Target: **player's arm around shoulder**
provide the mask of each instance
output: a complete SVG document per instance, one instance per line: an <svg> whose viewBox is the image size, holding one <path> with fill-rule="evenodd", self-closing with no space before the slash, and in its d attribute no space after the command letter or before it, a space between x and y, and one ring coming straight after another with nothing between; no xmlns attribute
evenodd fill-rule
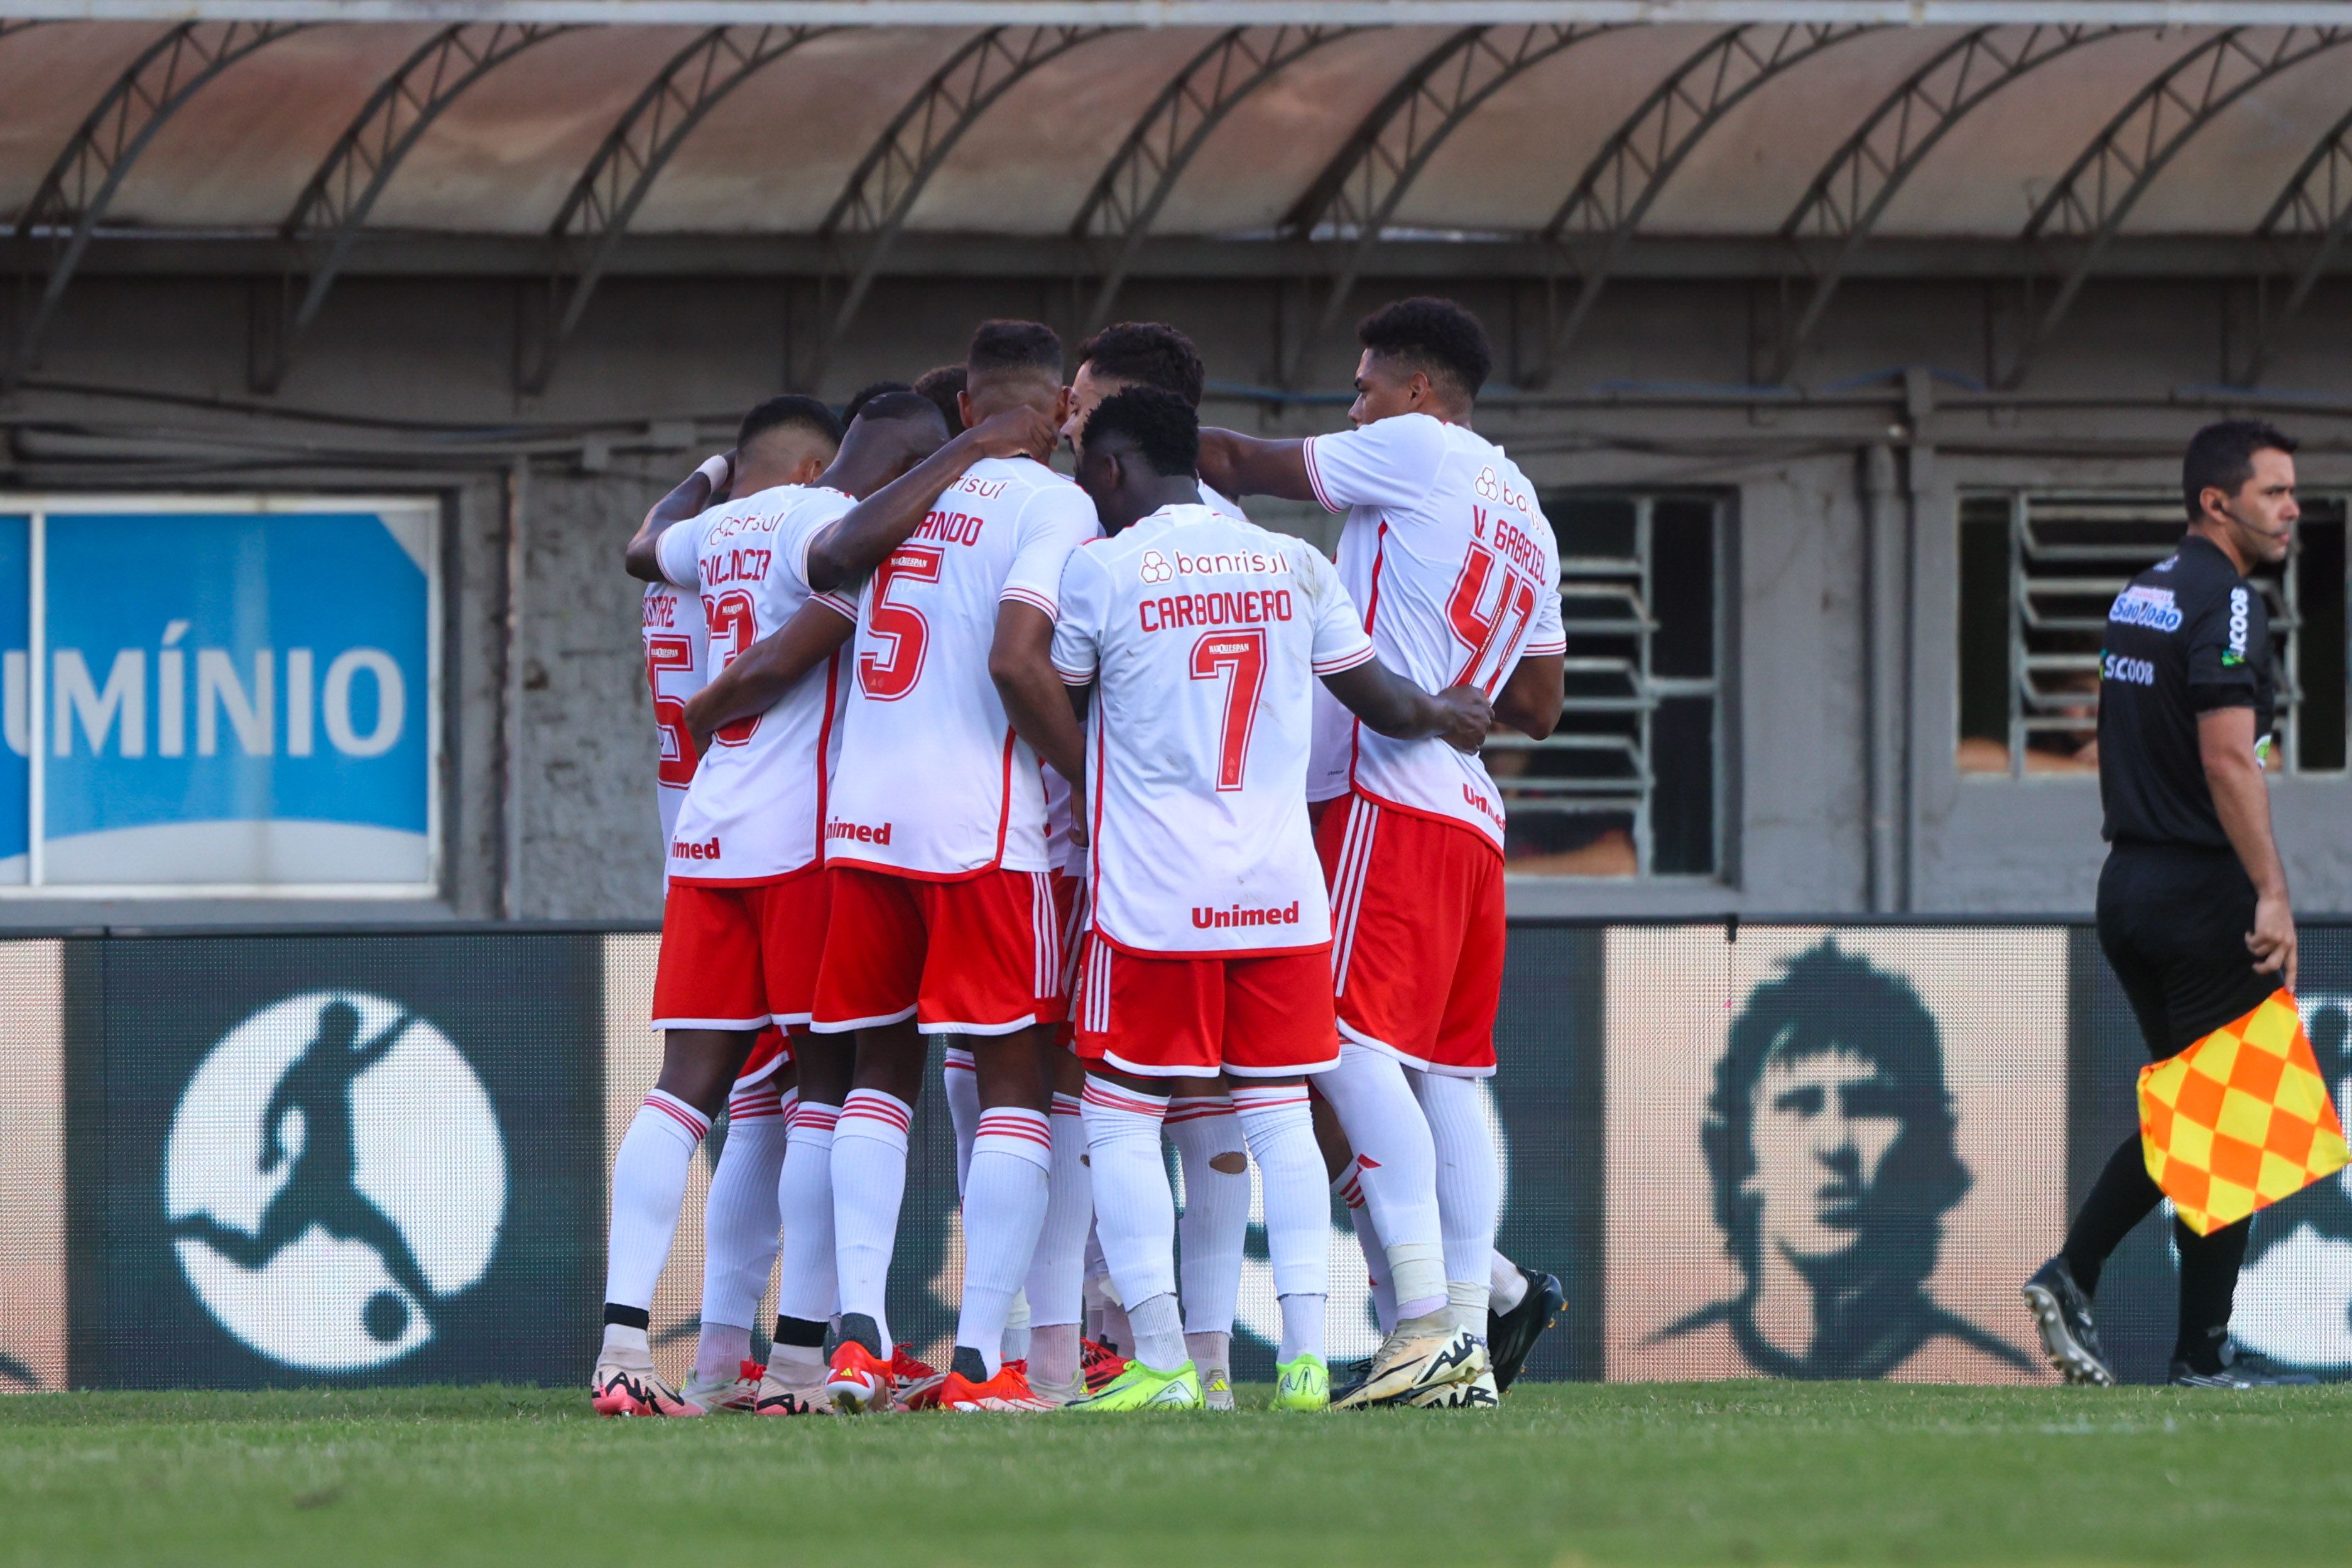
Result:
<svg viewBox="0 0 2352 1568"><path fill-rule="evenodd" d="M692 518L726 500L732 478L735 452L731 449L709 458L651 508L625 550L625 570L632 576L649 583L667 582L683 588L693 588L694 583L680 583L665 573L658 551L660 542L675 524Z"/></svg>
<svg viewBox="0 0 2352 1568"><path fill-rule="evenodd" d="M1065 557L1053 599L1047 603L1033 593L1016 594L1010 584L1001 600L989 670L1014 731L1076 789L1085 779L1085 738L1079 720L1078 696L1092 680L1098 655L1097 601L1101 597L1103 572L1092 551L1074 547Z"/></svg>
<svg viewBox="0 0 2352 1568"><path fill-rule="evenodd" d="M1314 622L1314 670L1335 699L1376 732L1396 739L1410 740L1437 737L1464 752L1476 752L1492 725L1493 710L1485 691L1475 686L1457 686L1433 696L1381 663L1334 567L1304 542L1292 542L1288 548Z"/></svg>

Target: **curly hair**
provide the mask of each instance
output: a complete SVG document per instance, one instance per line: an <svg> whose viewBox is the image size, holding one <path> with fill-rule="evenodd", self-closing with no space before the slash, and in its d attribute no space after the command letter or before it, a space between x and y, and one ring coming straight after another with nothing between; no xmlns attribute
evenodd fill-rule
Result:
<svg viewBox="0 0 2352 1568"><path fill-rule="evenodd" d="M1398 300L1364 317L1356 326L1360 344L1374 353L1422 370L1434 380L1444 381L1464 399L1475 398L1492 371L1493 356L1485 330L1474 314L1450 300L1423 296Z"/></svg>
<svg viewBox="0 0 2352 1568"><path fill-rule="evenodd" d="M1155 387L1138 385L1127 387L1103 400L1090 415L1083 432L1083 447L1115 436L1125 436L1133 442L1145 464L1161 477L1196 474L1199 450L1199 423L1192 408L1178 395Z"/></svg>
<svg viewBox="0 0 2352 1568"><path fill-rule="evenodd" d="M1157 322L1121 322L1102 329L1081 343L1076 357L1080 364L1090 365L1096 376L1159 388L1180 396L1189 405L1197 409L1205 388L1205 366L1195 344L1186 334L1172 326Z"/></svg>

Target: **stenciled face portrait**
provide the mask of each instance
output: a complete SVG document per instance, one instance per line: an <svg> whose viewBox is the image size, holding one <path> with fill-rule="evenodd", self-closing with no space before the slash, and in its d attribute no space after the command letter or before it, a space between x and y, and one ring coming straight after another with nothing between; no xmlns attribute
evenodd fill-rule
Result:
<svg viewBox="0 0 2352 1568"><path fill-rule="evenodd" d="M2043 1374L2015 1289L2063 1224L2066 977L2063 941L2050 933L1749 930L1728 944L1720 930L1609 933L1607 1365L1611 1377L1772 1376L2040 1382Z"/></svg>

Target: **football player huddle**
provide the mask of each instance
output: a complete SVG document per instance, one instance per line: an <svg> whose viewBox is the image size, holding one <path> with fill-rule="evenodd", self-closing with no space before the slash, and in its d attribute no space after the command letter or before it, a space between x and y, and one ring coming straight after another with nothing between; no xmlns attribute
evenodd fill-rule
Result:
<svg viewBox="0 0 2352 1568"><path fill-rule="evenodd" d="M1199 425L1204 370L1191 340L1165 324L1113 325L1083 343L1068 378L1056 334L1034 321L983 322L961 363L862 392L839 414L810 397L774 397L646 516L625 556L645 588L645 654L656 716L668 885L650 1023L665 1035L661 1072L616 1152L596 1410L604 1415L1233 1408L1231 1353L1255 1167L1280 1321L1276 1408L1493 1405L1561 1304L1559 1283L1496 1254L1497 1154L1486 1105L1505 949L1504 808L1478 752L1495 726L1547 736L1564 697L1558 546L1524 474L1470 423L1491 356L1479 321L1449 300L1410 299L1364 319L1350 430L1271 441ZM951 1357L937 1370L894 1339L884 1303L929 1034L950 1036L941 1082L956 1134L964 1269ZM646 1329L696 1150L723 1105L730 1123L708 1197L706 1277L694 1373L678 1388L656 1374ZM1370 1360L1334 1369L1325 1356L1332 1198L1355 1223L1384 1338ZM1337 561L1247 521L1236 497L1311 500L1345 516ZM752 1361L752 1323L772 1272L781 1281L768 1359ZM1161 1140L1175 1145L1184 1200L1179 1215Z"/></svg>

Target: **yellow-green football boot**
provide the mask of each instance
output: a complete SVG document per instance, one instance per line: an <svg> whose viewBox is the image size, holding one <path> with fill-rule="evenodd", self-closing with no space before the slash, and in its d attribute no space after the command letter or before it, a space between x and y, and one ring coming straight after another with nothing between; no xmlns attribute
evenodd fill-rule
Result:
<svg viewBox="0 0 2352 1568"><path fill-rule="evenodd" d="M1148 1410L1198 1410L1205 1408L1204 1395L1195 1363L1189 1360L1171 1372L1154 1371L1140 1361L1131 1361L1124 1370L1099 1389L1061 1407L1068 1412L1128 1412Z"/></svg>
<svg viewBox="0 0 2352 1568"><path fill-rule="evenodd" d="M1292 1361L1277 1363L1277 1384L1271 1407L1279 1410L1312 1413L1323 1412L1330 1406L1330 1380L1328 1366L1322 1358L1307 1352Z"/></svg>

